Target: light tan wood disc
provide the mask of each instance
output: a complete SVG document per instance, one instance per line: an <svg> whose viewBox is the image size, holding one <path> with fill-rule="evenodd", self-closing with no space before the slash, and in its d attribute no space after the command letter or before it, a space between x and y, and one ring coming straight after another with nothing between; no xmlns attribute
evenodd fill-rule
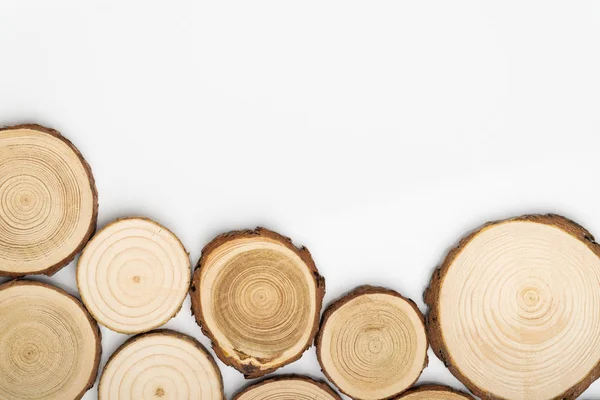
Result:
<svg viewBox="0 0 600 400"><path fill-rule="evenodd" d="M213 400L224 400L222 377L211 355L195 339L177 332L166 330L158 330L133 337L122 345L111 357L103 370L99 385L99 400L186 400L190 399Z"/></svg>
<svg viewBox="0 0 600 400"><path fill-rule="evenodd" d="M20 276L28 274L52 274L69 263L87 242L95 230L97 215L97 194L91 170L77 149L56 131L36 125L21 125L0 130L0 276Z"/></svg>
<svg viewBox="0 0 600 400"><path fill-rule="evenodd" d="M243 390L234 397L233 400L341 400L340 396L324 382L314 380L308 377L296 375L282 376L267 379L252 385Z"/></svg>
<svg viewBox="0 0 600 400"><path fill-rule="evenodd" d="M79 301L60 289L43 283L23 280L16 280L0 285L0 400L80 399L87 390L93 386L96 378L101 351L100 334L98 327Z"/></svg>
<svg viewBox="0 0 600 400"><path fill-rule="evenodd" d="M426 385L418 387L409 390L396 399L399 400L474 400L473 397L467 394L448 387L436 385Z"/></svg>
<svg viewBox="0 0 600 400"><path fill-rule="evenodd" d="M123 333L136 333L148 331L164 324L178 312L189 289L191 271L189 257L183 245L175 235L160 224L144 218L125 218L116 221L108 225L95 235L85 248L78 262L77 271L77 282L83 301L90 312L99 323L115 331Z"/></svg>
<svg viewBox="0 0 600 400"><path fill-rule="evenodd" d="M399 394L414 384L427 364L427 353L428 344L426 336L423 317L415 304L392 290L363 285L334 303L325 311L320 329L316 341L318 359L324 373L342 392L353 398L367 400L387 399Z"/></svg>
<svg viewBox="0 0 600 400"><path fill-rule="evenodd" d="M191 292L193 313L207 336L212 340L215 351L220 359L244 373L246 377L259 377L299 358L312 342L317 329L324 291L324 280L319 274L307 248L296 248L288 238L262 228L254 230L232 232L219 236L206 246L194 274Z"/></svg>
<svg viewBox="0 0 600 400"><path fill-rule="evenodd" d="M571 221L556 215L540 216L528 216L488 224L466 237L449 254L440 268L435 272L425 298L430 307L428 318L428 332L434 351L448 366L451 372L477 396L488 399L542 400L553 399L575 399L600 375L600 248L586 230Z"/></svg>

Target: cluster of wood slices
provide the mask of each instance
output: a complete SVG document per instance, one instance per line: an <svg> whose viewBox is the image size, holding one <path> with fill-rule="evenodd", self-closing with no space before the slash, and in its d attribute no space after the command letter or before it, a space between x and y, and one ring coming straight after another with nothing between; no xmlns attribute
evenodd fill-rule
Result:
<svg viewBox="0 0 600 400"><path fill-rule="evenodd" d="M187 294L191 295L192 312L219 360L250 378L264 378L237 392L233 400L340 400L342 396L327 383L304 375L264 376L296 360L313 344L324 376L338 391L354 399L453 400L472 399L472 395L439 385L414 386L428 362L429 345L457 379L476 396L485 399L545 400L577 398L600 374L600 247L588 231L566 218L555 215L533 215L489 223L463 238L434 273L424 298L429 310L425 317L414 302L389 288L360 286L332 303L322 312L326 284L307 248L295 246L289 238L263 228L223 233L206 245L192 275L189 255L180 240L167 228L146 218L122 218L95 232L99 201L91 169L74 145L55 131L33 124L0 129L0 276L17 278L0 285L0 399L78 399L96 383L101 355L100 324L113 331L133 335L112 354L99 376L98 395L100 400L155 399L225 399L222 378L214 358L195 338L160 327L178 313ZM47 283L20 278L30 274L52 275L79 255L76 277L81 300Z"/></svg>

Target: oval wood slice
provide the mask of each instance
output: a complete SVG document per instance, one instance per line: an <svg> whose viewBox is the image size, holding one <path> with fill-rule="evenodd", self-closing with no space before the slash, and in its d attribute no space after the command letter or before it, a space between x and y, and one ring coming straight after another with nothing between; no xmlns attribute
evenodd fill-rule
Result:
<svg viewBox="0 0 600 400"><path fill-rule="evenodd" d="M12 400L17 399L80 399L87 390L93 386L96 378L101 352L100 332L97 325L78 300L60 289L40 282L16 280L0 285L0 399Z"/></svg>
<svg viewBox="0 0 600 400"><path fill-rule="evenodd" d="M330 387L325 383L305 376L295 375L290 375L266 379L258 383L252 385L243 390L234 397L233 400L341 400L340 396Z"/></svg>
<svg viewBox="0 0 600 400"><path fill-rule="evenodd" d="M361 286L328 307L324 314L320 329L316 340L318 360L325 375L345 394L353 398L367 400L386 399L396 396L414 384L427 364L427 354L428 344L426 336L423 315L412 301L389 289L367 286Z"/></svg>
<svg viewBox="0 0 600 400"><path fill-rule="evenodd" d="M566 218L554 215L534 215L490 223L467 236L448 255L439 270L435 272L425 298L430 308L428 316L428 332L433 349L454 375L479 397L489 399L524 399L528 400L575 399L600 375L600 247L586 230Z"/></svg>
<svg viewBox="0 0 600 400"><path fill-rule="evenodd" d="M318 328L318 321L325 289L324 280L319 274L307 248L296 248L290 239L263 228L252 230L231 232L217 237L204 248L193 278L191 293L193 314L205 333L211 340L216 353L223 362L236 368L248 378L259 377L300 358L302 354L310 345Z"/></svg>
<svg viewBox="0 0 600 400"><path fill-rule="evenodd" d="M423 385L409 390L396 399L399 400L475 400L472 396L445 386L435 385Z"/></svg>
<svg viewBox="0 0 600 400"><path fill-rule="evenodd" d="M180 333L168 330L157 330L133 337L124 343L111 357L103 370L99 385L99 400L128 400L132 399L179 400L195 399L210 400L224 400L223 384L220 372L213 359L203 346L193 338Z"/></svg>
<svg viewBox="0 0 600 400"><path fill-rule="evenodd" d="M98 206L96 189L90 167L76 148L56 131L36 125L21 125L0 129L0 276L22 276L28 274L42 274L51 275L69 263L83 247L95 230Z"/></svg>
<svg viewBox="0 0 600 400"><path fill-rule="evenodd" d="M165 227L148 219L142 218L123 218L108 225L95 235L85 248L78 262L77 271L77 282L83 301L90 312L99 323L115 331L123 333L138 333L148 331L164 324L178 312L189 289L191 268L188 254L179 239Z"/></svg>

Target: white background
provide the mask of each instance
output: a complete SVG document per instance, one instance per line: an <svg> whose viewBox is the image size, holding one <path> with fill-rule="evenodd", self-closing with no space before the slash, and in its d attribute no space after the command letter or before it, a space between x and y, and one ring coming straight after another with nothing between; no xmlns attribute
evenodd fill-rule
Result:
<svg viewBox="0 0 600 400"><path fill-rule="evenodd" d="M181 238L196 263L203 245L220 232L263 225L287 235L310 249L327 283L326 304L359 284L386 285L414 299L425 312L422 293L434 268L462 235L486 221L528 213L554 212L566 215L600 235L600 3L587 1L418 2L376 1L131 1L1 0L0 5L0 125L33 122L56 128L75 143L92 165L100 196L99 227L121 216L144 215L165 224ZM190 314L188 297L180 314L165 326L190 334L209 346ZM462 387L430 351L430 363L420 380ZM321 375L312 347L301 360L277 372ZM220 363L228 398L246 382L238 372ZM103 329L103 362L128 337ZM75 294L74 263L48 280ZM600 399L599 381L582 398ZM96 399L96 387L84 399Z"/></svg>

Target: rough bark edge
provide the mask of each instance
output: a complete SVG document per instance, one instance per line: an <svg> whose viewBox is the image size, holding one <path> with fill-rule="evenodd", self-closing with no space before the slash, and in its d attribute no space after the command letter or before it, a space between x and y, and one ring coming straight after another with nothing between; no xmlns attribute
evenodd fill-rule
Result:
<svg viewBox="0 0 600 400"><path fill-rule="evenodd" d="M98 395L100 400L100 396L102 384L102 378L106 369L114 358L123 350L128 346L133 344L139 340L151 336L170 336L187 342L193 345L205 355L217 373L220 386L221 396L223 400L226 400L224 393L224 385L221 372L213 357L203 345L198 340L191 336L169 329L156 329L154 330L142 333L129 338L116 349L111 355L104 366L100 375L98 387Z"/></svg>
<svg viewBox="0 0 600 400"><path fill-rule="evenodd" d="M98 231L94 237L112 225L129 220L141 220L152 224L170 233L180 245L184 253L188 255L188 269L186 289L179 305L173 313L158 324L142 331L134 330L119 330L100 321L90 308L85 298L84 291L81 290L79 268L79 264L82 258L81 256L78 260L76 271L76 281L82 301L93 317L98 323L115 332L125 334L139 334L151 331L165 324L179 313L187 296L191 282L191 277L189 272L191 267L191 262L189 259L189 253L179 238L171 230L159 223L147 217L121 217L123 218L118 218L106 225ZM82 256L87 249L87 245L82 252Z"/></svg>
<svg viewBox="0 0 600 400"><path fill-rule="evenodd" d="M439 295L444 278L453 262L461 252L477 235L490 227L506 223L517 222L531 222L553 226L562 230L584 243L590 250L600 258L600 245L595 240L591 233L575 222L565 217L554 214L546 214L544 215L526 215L487 223L468 234L459 241L458 245L450 250L442 264L434 272L429 285L424 294L424 300L429 308L426 318L427 333L433 350L436 355L457 379L467 387L475 396L488 400L507 400L479 388L456 367L454 362L445 343L439 320ZM560 400L575 399L583 393L600 375L600 359L596 365L579 383L551 400Z"/></svg>
<svg viewBox="0 0 600 400"><path fill-rule="evenodd" d="M384 294L396 297L401 299L408 303L414 310L417 314L425 332L426 347L424 361L419 374L416 379L412 382L402 391L389 396L381 400L393 399L403 393L416 383L423 371L427 366L429 361L427 353L429 346L429 340L426 329L425 319L415 302L411 299L403 296L399 293L391 289L376 286L364 285L355 288L345 295L335 300L332 304L328 306L323 315L319 331L315 339L316 352L318 361L322 371L329 381L333 383L338 389L342 393L356 400L361 400L344 391L334 380L333 380L324 367L320 350L323 332L326 325L330 317L341 307L350 301L363 295L378 294Z"/></svg>
<svg viewBox="0 0 600 400"><path fill-rule="evenodd" d="M286 375L282 375L263 379L258 382L247 385L238 391L231 400L238 400L244 394L258 387L275 382L282 381L303 381L313 385L317 387L325 392L337 400L341 400L341 398L326 382L322 380L318 380L311 377L306 376L297 374L290 374Z"/></svg>
<svg viewBox="0 0 600 400"><path fill-rule="evenodd" d="M52 285L38 281L26 279L15 279L0 285L0 291L16 286L38 286L53 290L70 299L78 306L83 313L90 324L90 326L95 337L96 345L96 349L93 367L89 378L81 392L77 396L75 400L81 399L87 391L89 391L95 384L98 373L102 352L101 340L102 338L101 332L98 325L88 312L81 301L77 298L64 290Z"/></svg>
<svg viewBox="0 0 600 400"><path fill-rule="evenodd" d="M66 257L62 260L46 268L35 271L21 272L5 271L0 268L0 276L11 277L20 277L31 274L51 276L70 263L83 248L90 239L96 230L98 214L98 193L91 167L77 148L71 141L63 136L56 130L36 124L22 124L0 128L0 132L11 130L28 129L47 134L56 138L64 142L75 154L80 161L87 175L93 199L92 212L92 217L88 229L79 243L73 251Z"/></svg>
<svg viewBox="0 0 600 400"><path fill-rule="evenodd" d="M270 373L301 358L302 354L310 347L319 328L319 321L325 290L325 279L320 275L309 250L305 247L296 247L290 238L262 227L258 227L253 230L240 230L227 232L217 236L203 248L201 256L195 268L190 289L191 305L191 311L202 331L211 341L213 349L218 358L227 365L231 366L243 374L246 379L252 379L261 377ZM228 241L239 239L263 237L275 240L298 255L312 274L315 284L315 315L313 321L313 327L307 341L298 353L268 369L262 369L258 367L241 363L234 357L227 356L221 347L216 337L206 325L202 309L200 296L195 294L196 290L200 287L200 273L210 253Z"/></svg>
<svg viewBox="0 0 600 400"><path fill-rule="evenodd" d="M425 385L421 385L408 390L395 400L401 400L410 395L415 393L422 392L427 392L431 391L438 392L445 392L455 394L460 396L467 400L475 400L472 396L466 393L447 386L430 384Z"/></svg>

